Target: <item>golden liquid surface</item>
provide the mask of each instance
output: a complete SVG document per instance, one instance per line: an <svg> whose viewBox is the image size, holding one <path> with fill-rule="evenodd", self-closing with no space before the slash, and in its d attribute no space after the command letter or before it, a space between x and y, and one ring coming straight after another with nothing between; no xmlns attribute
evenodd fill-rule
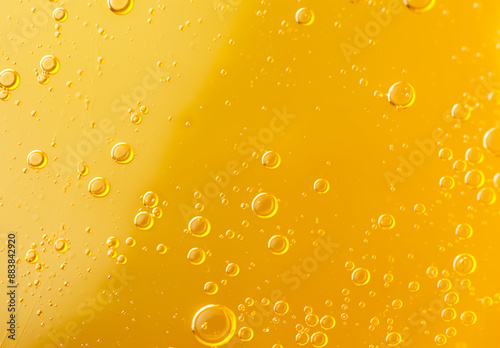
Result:
<svg viewBox="0 0 500 348"><path fill-rule="evenodd" d="M366 348L407 347L500 348L500 233L499 201L500 169L499 91L500 3L492 0L464 1L440 0L245 1L239 0L191 1L69 0L3 0L0 5L0 228L2 265L7 258L6 235L13 231L17 237L18 324L15 342L2 330L0 347L36 348L71 347L343 347ZM6 290L7 273L5 266L0 267L1 290Z"/></svg>

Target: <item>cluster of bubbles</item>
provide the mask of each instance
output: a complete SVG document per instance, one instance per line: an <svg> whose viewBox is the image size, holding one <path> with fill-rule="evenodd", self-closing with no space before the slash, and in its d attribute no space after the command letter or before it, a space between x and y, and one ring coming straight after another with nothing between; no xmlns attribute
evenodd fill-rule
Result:
<svg viewBox="0 0 500 348"><path fill-rule="evenodd" d="M159 198L158 194L153 191L148 191L141 197L143 205L147 208L151 210L150 212L146 211L139 211L136 215L134 219L134 223L137 228L141 230L148 230L152 228L154 224L155 219L161 218L163 214L162 210L159 206Z"/></svg>
<svg viewBox="0 0 500 348"><path fill-rule="evenodd" d="M50 75L54 75L59 71L60 67L60 63L58 58L52 55L45 55L40 61L41 73L36 72L37 79L39 83L43 85L47 84L50 80Z"/></svg>

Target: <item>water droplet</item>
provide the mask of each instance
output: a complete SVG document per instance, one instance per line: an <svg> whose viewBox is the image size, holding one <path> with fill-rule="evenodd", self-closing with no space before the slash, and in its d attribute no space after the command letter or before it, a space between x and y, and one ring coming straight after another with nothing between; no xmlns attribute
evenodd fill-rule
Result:
<svg viewBox="0 0 500 348"><path fill-rule="evenodd" d="M126 164L130 162L131 162L134 157L134 152L132 148L129 144L122 142L121 142L114 145L111 151L111 155L112 157L117 163L122 164Z"/></svg>
<svg viewBox="0 0 500 348"><path fill-rule="evenodd" d="M315 16L313 11L307 8L300 8L296 13L296 14L295 18L297 23L301 25L308 26L312 24L314 22Z"/></svg>
<svg viewBox="0 0 500 348"><path fill-rule="evenodd" d="M45 167L48 162L48 160L47 156L43 151L39 150L34 150L28 154L27 161L28 164L31 168L36 169L41 169Z"/></svg>
<svg viewBox="0 0 500 348"><path fill-rule="evenodd" d="M390 87L388 94L388 99L390 103L398 108L403 109L409 107L414 103L415 99L415 92L413 87L411 84L404 82L398 82Z"/></svg>
<svg viewBox="0 0 500 348"><path fill-rule="evenodd" d="M203 237L207 236L210 232L211 228L211 226L210 222L206 218L199 216L197 216L192 219L189 223L188 228L191 233L195 236L199 237Z"/></svg>
<svg viewBox="0 0 500 348"><path fill-rule="evenodd" d="M287 237L280 235L274 235L269 239L268 243L268 247L273 254L277 255L281 255L287 252L289 248L289 242L287 238Z"/></svg>
<svg viewBox="0 0 500 348"><path fill-rule="evenodd" d="M108 0L108 6L112 12L113 12L117 14L122 15L129 13L132 9L134 5L134 0Z"/></svg>

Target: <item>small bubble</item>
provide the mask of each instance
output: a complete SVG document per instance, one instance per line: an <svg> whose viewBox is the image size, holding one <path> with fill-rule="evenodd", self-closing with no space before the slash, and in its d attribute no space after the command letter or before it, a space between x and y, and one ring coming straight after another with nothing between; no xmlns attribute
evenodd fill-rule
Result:
<svg viewBox="0 0 500 348"><path fill-rule="evenodd" d="M249 341L254 337L254 333L252 329L248 327L242 327L238 332L238 337L243 341Z"/></svg>
<svg viewBox="0 0 500 348"><path fill-rule="evenodd" d="M395 220L393 216L389 214L384 214L379 217L378 222L379 227L385 230L388 230L394 228L395 224Z"/></svg>
<svg viewBox="0 0 500 348"><path fill-rule="evenodd" d="M192 248L188 253L188 259L191 263L195 265L199 265L203 263L205 261L206 257L206 253L202 249L198 248Z"/></svg>
<svg viewBox="0 0 500 348"><path fill-rule="evenodd" d="M31 168L36 169L41 169L45 167L48 162L48 160L47 156L43 151L39 150L34 150L28 154L27 161L28 164Z"/></svg>
<svg viewBox="0 0 500 348"><path fill-rule="evenodd" d="M322 194L326 193L329 191L330 185L328 181L324 179L319 179L314 182L314 190L319 193Z"/></svg>
<svg viewBox="0 0 500 348"><path fill-rule="evenodd" d="M280 165L281 161L279 154L273 151L268 151L263 154L262 159L262 163L266 168L273 169L277 168Z"/></svg>
<svg viewBox="0 0 500 348"><path fill-rule="evenodd" d="M456 120L461 121L465 121L469 119L471 115L471 111L470 107L460 103L453 105L453 107L451 113L452 117Z"/></svg>
<svg viewBox="0 0 500 348"><path fill-rule="evenodd" d="M366 285L370 280L370 273L367 269L361 268L356 268L352 273L351 278L355 285L362 286L362 285Z"/></svg>
<svg viewBox="0 0 500 348"><path fill-rule="evenodd" d="M206 218L199 216L197 216L192 219L189 223L188 228L191 233L195 236L199 237L203 237L207 236L210 232L211 228L211 226L210 222Z"/></svg>
<svg viewBox="0 0 500 348"><path fill-rule="evenodd" d="M134 0L109 0L107 1L109 9L116 14L123 15L129 13L132 9L134 5Z"/></svg>
<svg viewBox="0 0 500 348"><path fill-rule="evenodd" d="M413 86L408 83L404 82L398 82L391 86L388 93L388 99L390 103L398 108L403 109L409 107L414 103L415 99L415 92Z"/></svg>
<svg viewBox="0 0 500 348"><path fill-rule="evenodd" d="M91 194L96 197L103 197L107 195L109 193L110 189L110 185L108 181L104 178L100 177L95 177L97 178L92 179L89 184L88 189Z"/></svg>
<svg viewBox="0 0 500 348"><path fill-rule="evenodd" d="M280 235L274 235L269 239L268 243L268 247L273 254L277 255L281 255L287 252L289 248L289 242L287 238L287 237Z"/></svg>
<svg viewBox="0 0 500 348"><path fill-rule="evenodd" d="M37 263L39 259L39 255L37 251L33 249L29 249L26 254L25 259L27 262L32 264Z"/></svg>
<svg viewBox="0 0 500 348"><path fill-rule="evenodd" d="M286 314L289 310L289 306L287 302L283 301L277 301L274 306L274 310L276 314L281 315L281 316Z"/></svg>
<svg viewBox="0 0 500 348"><path fill-rule="evenodd" d="M58 252L63 253L67 251L68 249L68 242L66 239L62 238L61 238L57 240L56 240L54 244L55 250Z"/></svg>
<svg viewBox="0 0 500 348"><path fill-rule="evenodd" d="M435 0L403 0L405 5L411 10L418 13L423 13L429 11L434 6L435 2Z"/></svg>
<svg viewBox="0 0 500 348"><path fill-rule="evenodd" d="M51 55L47 55L42 58L40 62L40 66L42 70L45 74L53 74L57 73L60 67L60 65L59 61L55 56Z"/></svg>
<svg viewBox="0 0 500 348"><path fill-rule="evenodd" d="M217 293L218 291L218 286L216 283L212 282L207 282L204 287L204 291L209 295L213 295Z"/></svg>
<svg viewBox="0 0 500 348"><path fill-rule="evenodd" d="M152 216L147 212L141 211L143 212L140 212L135 216L134 221L135 226L141 230L148 230L152 228L154 224L154 220Z"/></svg>
<svg viewBox="0 0 500 348"><path fill-rule="evenodd" d="M498 128L492 128L486 132L483 139L483 143L484 147L488 150L495 156L500 156L500 129Z"/></svg>
<svg viewBox="0 0 500 348"><path fill-rule="evenodd" d="M262 218L269 218L275 215L278 209L278 202L275 196L271 194L267 193L261 193L254 198L252 202L252 209L256 215Z"/></svg>
<svg viewBox="0 0 500 348"><path fill-rule="evenodd" d="M240 270L239 266L238 265L234 263L229 263L226 268L226 272L228 275L233 277L238 275Z"/></svg>
<svg viewBox="0 0 500 348"><path fill-rule="evenodd" d="M386 343L390 346L396 346L400 344L402 339L400 334L397 332L390 332L386 337Z"/></svg>
<svg viewBox="0 0 500 348"><path fill-rule="evenodd" d="M466 275L470 274L474 272L477 266L475 258L470 254L459 254L455 259L453 263L453 267L455 271L461 275Z"/></svg>
<svg viewBox="0 0 500 348"><path fill-rule="evenodd" d="M120 243L118 238L114 237L109 237L107 240L106 245L107 243L108 248L113 249L117 249L119 247Z"/></svg>
<svg viewBox="0 0 500 348"><path fill-rule="evenodd" d="M212 347L224 345L230 341L236 331L236 318L233 312L228 308L222 305L209 305L199 309L193 318L192 325L192 330L197 341L206 346Z"/></svg>
<svg viewBox="0 0 500 348"><path fill-rule="evenodd" d="M328 338L326 334L322 332L317 332L312 334L310 340L311 340L311 344L315 347L322 347L326 346L328 342Z"/></svg>
<svg viewBox="0 0 500 348"><path fill-rule="evenodd" d="M20 82L20 75L14 70L10 69L6 69L0 72L0 86L7 90L8 91L16 89L19 86Z"/></svg>
<svg viewBox="0 0 500 348"><path fill-rule="evenodd" d="M53 12L53 17L56 21L60 22L64 22L68 17L68 13L66 9L62 8L56 8Z"/></svg>
<svg viewBox="0 0 500 348"><path fill-rule="evenodd" d="M297 23L301 25L308 26L312 24L314 22L315 16L313 11L309 9L305 8L300 8L296 13L296 14L295 18Z"/></svg>
<svg viewBox="0 0 500 348"><path fill-rule="evenodd" d="M461 314L461 319L462 323L466 326L470 326L474 324L477 320L477 318L476 314L472 311L466 311Z"/></svg>
<svg viewBox="0 0 500 348"><path fill-rule="evenodd" d="M131 162L134 157L134 151L130 145L126 143L122 142L121 142L114 145L111 151L111 155L112 157L117 163L122 164L126 164L130 162Z"/></svg>
<svg viewBox="0 0 500 348"><path fill-rule="evenodd" d="M455 235L460 239L467 239L471 238L473 234L473 230L471 226L469 224L465 223L458 225L455 231Z"/></svg>
<svg viewBox="0 0 500 348"><path fill-rule="evenodd" d="M149 207L147 208L152 208L157 206L159 202L159 198L157 194L156 193L152 191L147 191L143 196L143 202L144 206Z"/></svg>
<svg viewBox="0 0 500 348"><path fill-rule="evenodd" d="M156 247L156 251L160 254L165 254L167 251L167 246L163 244L158 244L157 249Z"/></svg>

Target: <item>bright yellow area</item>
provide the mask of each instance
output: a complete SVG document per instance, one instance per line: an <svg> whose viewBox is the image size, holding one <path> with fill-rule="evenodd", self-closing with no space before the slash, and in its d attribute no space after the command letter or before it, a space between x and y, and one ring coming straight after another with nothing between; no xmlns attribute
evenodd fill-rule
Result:
<svg viewBox="0 0 500 348"><path fill-rule="evenodd" d="M226 347L413 347L494 348L500 341L499 215L500 131L496 130L498 118L500 3L492 0L465 1L439 0L246 1L238 0L192 1L62 0L1 1L0 12L0 118L0 235L4 243L10 230L16 232L18 263L18 323L16 343L3 336L2 347L54 348L58 343L70 347L200 347L228 342ZM67 11L67 19L59 22L52 15L57 7ZM6 291L6 265L0 269L1 288ZM0 264L6 264L7 250L2 243Z"/></svg>

